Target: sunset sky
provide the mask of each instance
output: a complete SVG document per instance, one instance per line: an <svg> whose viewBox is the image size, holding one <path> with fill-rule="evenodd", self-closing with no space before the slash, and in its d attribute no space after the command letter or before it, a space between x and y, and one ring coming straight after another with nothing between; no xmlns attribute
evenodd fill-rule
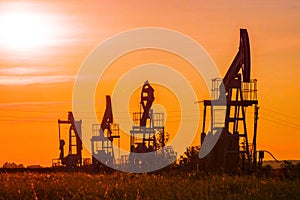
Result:
<svg viewBox="0 0 300 200"><path fill-rule="evenodd" d="M66 119L68 111L72 110L72 94L75 77L85 59L96 46L115 34L132 29L146 27L161 27L178 31L192 38L205 48L217 66L222 76L224 76L238 50L240 28L247 28L250 37L252 70L252 78L258 79L259 111L258 134L258 149L270 150L277 159L300 159L300 86L299 82L300 76L300 2L291 0L256 0L180 1L130 1L40 1L36 0L24 1L2 0L0 4L0 138L0 165L7 161L26 164L24 165L38 164L49 166L53 158L57 158L59 154L57 119ZM138 65L152 62L175 66L188 79L197 92L198 100L207 99L208 92L201 81L201 77L195 77L189 68L183 69L187 64L182 59L170 54L153 50L147 50L130 53L118 59L104 75L108 79L113 79L107 85L99 83L99 88L96 95L96 108L100 115L104 110L105 96L125 70ZM176 97L167 95L168 91L157 86L156 93L157 97L170 113L178 112ZM173 119L169 117L169 132L176 131L179 114L174 114ZM174 104L168 105L167 98L175 99ZM130 109L138 112L138 103L135 108L132 102ZM202 115L202 113L193 113L190 115ZM200 142L198 136L194 143ZM164 100L163 95L168 96Z"/></svg>

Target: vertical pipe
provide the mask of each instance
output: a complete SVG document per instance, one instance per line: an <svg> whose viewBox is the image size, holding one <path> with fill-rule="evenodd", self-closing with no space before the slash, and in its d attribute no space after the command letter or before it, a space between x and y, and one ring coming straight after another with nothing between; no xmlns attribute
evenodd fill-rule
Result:
<svg viewBox="0 0 300 200"><path fill-rule="evenodd" d="M59 139L59 145L60 143L61 136L60 129L60 120L58 120L58 125Z"/></svg>
<svg viewBox="0 0 300 200"><path fill-rule="evenodd" d="M73 127L71 124L69 131L69 154L72 154L72 131Z"/></svg>
<svg viewBox="0 0 300 200"><path fill-rule="evenodd" d="M254 125L254 129L253 144L253 162L254 166L256 166L257 158L256 142L257 134L257 128L258 118L258 114L259 106L258 108L257 104L255 104L255 109L254 107L255 111Z"/></svg>
<svg viewBox="0 0 300 200"><path fill-rule="evenodd" d="M239 115L240 115L239 113L240 107L239 105L235 105L234 118L235 118L234 120L233 133L239 132L238 131ZM235 99L236 97L235 101L238 102L239 100L239 93L237 88L236 91L236 95ZM242 91L241 94L242 95ZM242 96L241 97L242 100Z"/></svg>
<svg viewBox="0 0 300 200"><path fill-rule="evenodd" d="M214 124L214 108L212 104L211 106L211 131L213 134Z"/></svg>
<svg viewBox="0 0 300 200"><path fill-rule="evenodd" d="M120 159L121 158L120 151L120 140L121 139L117 138L118 142L118 158Z"/></svg>
<svg viewBox="0 0 300 200"><path fill-rule="evenodd" d="M162 147L165 147L165 130L163 126L162 131Z"/></svg>
<svg viewBox="0 0 300 200"><path fill-rule="evenodd" d="M206 116L206 106L204 102L203 120L203 123L201 137L201 146L203 143L206 135L205 132Z"/></svg>
<svg viewBox="0 0 300 200"><path fill-rule="evenodd" d="M96 164L94 162L95 155L94 148L95 143L94 145L94 141L92 138L91 142L91 146L92 158L92 164Z"/></svg>
<svg viewBox="0 0 300 200"><path fill-rule="evenodd" d="M229 130L230 126L229 128L230 116L231 107L232 95L232 89L231 87L228 91L227 100L226 110L225 123L225 129L231 131Z"/></svg>
<svg viewBox="0 0 300 200"><path fill-rule="evenodd" d="M206 106L204 102L204 108L203 115L203 119L202 132L205 133L205 129L206 119Z"/></svg>

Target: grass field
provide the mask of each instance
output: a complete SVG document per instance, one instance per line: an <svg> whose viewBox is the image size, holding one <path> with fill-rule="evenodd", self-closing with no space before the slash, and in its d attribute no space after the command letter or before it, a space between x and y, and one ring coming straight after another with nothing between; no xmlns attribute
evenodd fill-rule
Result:
<svg viewBox="0 0 300 200"><path fill-rule="evenodd" d="M52 173L48 174L30 173L4 173L0 174L0 199L252 199L300 199L300 179L271 178L259 178L255 176L238 176L218 175L202 176L198 174L188 173L148 174L134 174L118 173L116 172L111 174L100 174L94 175L82 173Z"/></svg>

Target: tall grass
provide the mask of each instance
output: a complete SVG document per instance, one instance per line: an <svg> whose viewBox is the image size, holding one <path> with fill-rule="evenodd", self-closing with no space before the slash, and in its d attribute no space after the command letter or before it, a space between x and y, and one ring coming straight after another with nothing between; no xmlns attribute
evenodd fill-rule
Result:
<svg viewBox="0 0 300 200"><path fill-rule="evenodd" d="M174 173L152 174L132 174L115 172L111 174L100 174L94 175L82 173L52 173L48 174L30 173L4 173L0 174L0 199L223 199L294 199L300 199L300 180L269 178L259 178L255 176L242 176L214 175L204 176L194 173Z"/></svg>

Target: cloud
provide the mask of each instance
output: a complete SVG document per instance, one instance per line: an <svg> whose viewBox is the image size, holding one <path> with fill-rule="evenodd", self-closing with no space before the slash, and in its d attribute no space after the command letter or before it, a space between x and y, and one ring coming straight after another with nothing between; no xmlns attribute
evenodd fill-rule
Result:
<svg viewBox="0 0 300 200"><path fill-rule="evenodd" d="M74 81L75 77L76 76L70 75L54 75L34 76L30 75L22 76L11 76L3 75L5 76L0 76L0 85L22 85L41 84L59 83L66 82L70 82Z"/></svg>
<svg viewBox="0 0 300 200"><path fill-rule="evenodd" d="M18 67L4 68L0 69L0 85L21 85L42 84L57 83L66 82L70 82L74 81L75 77L74 75L52 75L56 72L61 70L60 69L56 67L57 68L35 67L25 67L22 66Z"/></svg>
<svg viewBox="0 0 300 200"><path fill-rule="evenodd" d="M52 72L54 72L58 70L57 68L52 68L34 67L27 67L19 66L21 67L16 67L4 68L0 69L0 74L7 75L34 75L47 73Z"/></svg>
<svg viewBox="0 0 300 200"><path fill-rule="evenodd" d="M46 102L42 101L35 101L33 102L20 102L4 103L0 103L0 108L3 107L15 107L19 106L23 107L23 106L27 105L31 106L29 105L56 105L60 104L60 105L73 103L70 101L50 101Z"/></svg>

